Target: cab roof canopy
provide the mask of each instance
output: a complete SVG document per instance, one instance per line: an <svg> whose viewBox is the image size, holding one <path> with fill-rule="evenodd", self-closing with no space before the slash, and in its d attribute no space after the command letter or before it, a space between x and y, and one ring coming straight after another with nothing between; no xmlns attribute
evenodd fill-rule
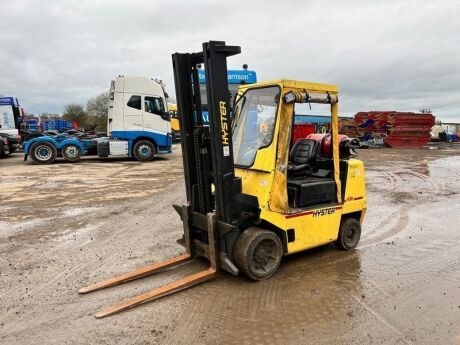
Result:
<svg viewBox="0 0 460 345"><path fill-rule="evenodd" d="M320 83L305 81L292 80L284 79L280 79L278 80L266 81L248 85L244 85L240 88L245 89L254 88L275 85L279 85L285 88L289 88L303 90L305 89L311 91L323 92L338 93L338 86L329 84Z"/></svg>

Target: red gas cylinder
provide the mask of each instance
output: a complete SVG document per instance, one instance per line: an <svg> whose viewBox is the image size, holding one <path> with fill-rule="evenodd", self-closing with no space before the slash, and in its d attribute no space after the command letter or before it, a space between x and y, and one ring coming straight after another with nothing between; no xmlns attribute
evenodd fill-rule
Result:
<svg viewBox="0 0 460 345"><path fill-rule="evenodd" d="M311 134L307 136L307 139L312 139L320 142L320 147L319 154L325 156L332 157L332 147L331 134ZM339 153L341 158L344 158L356 155L356 153L353 147L353 139L352 139L345 135L339 134Z"/></svg>

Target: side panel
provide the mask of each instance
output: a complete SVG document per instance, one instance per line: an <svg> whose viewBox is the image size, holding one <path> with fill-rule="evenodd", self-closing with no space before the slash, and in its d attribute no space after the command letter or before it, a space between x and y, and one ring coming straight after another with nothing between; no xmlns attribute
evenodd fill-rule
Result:
<svg viewBox="0 0 460 345"><path fill-rule="evenodd" d="M365 190L365 178L364 165L362 161L354 159L350 159L348 163L348 169L343 211L344 214L361 211L363 211L361 222L364 215L364 213L367 207L367 202Z"/></svg>
<svg viewBox="0 0 460 345"><path fill-rule="evenodd" d="M295 235L295 240L287 243L288 250L287 254L295 253L307 249L312 248L335 241L337 239L343 207L339 205L314 209L300 213L291 215L285 215L269 211L261 211L261 218L283 230L294 229Z"/></svg>
<svg viewBox="0 0 460 345"><path fill-rule="evenodd" d="M152 139L156 143L157 147L157 153L171 153L172 138L171 134L167 134L158 132L148 131L112 131L112 137L116 139L126 140L130 140L132 142L141 137L146 138Z"/></svg>
<svg viewBox="0 0 460 345"><path fill-rule="evenodd" d="M109 156L128 156L129 152L128 151L128 141L109 141Z"/></svg>
<svg viewBox="0 0 460 345"><path fill-rule="evenodd" d="M259 203L259 207L264 210L269 210L269 201L271 193L273 180L273 173L271 172L250 170L235 168L235 175L241 178L242 184L242 191L244 194L251 195L257 197Z"/></svg>
<svg viewBox="0 0 460 345"><path fill-rule="evenodd" d="M111 110L109 107L108 120L108 133L110 136L112 131L119 131L124 129L123 113L124 101L124 97L122 92L115 92L114 97L113 104Z"/></svg>
<svg viewBox="0 0 460 345"><path fill-rule="evenodd" d="M329 206L331 207L320 208L304 212L299 216L298 214L294 215L286 216L287 226L295 230L295 241L288 244L288 253L292 253L326 244L337 240L340 223L342 211L342 206Z"/></svg>
<svg viewBox="0 0 460 345"><path fill-rule="evenodd" d="M144 129L143 122L143 114L142 109L138 109L131 107L127 105L130 100L132 96L140 96L142 95L127 93L123 93L123 111L124 115L123 120L123 129L126 131L141 131ZM142 104L142 99L141 102Z"/></svg>

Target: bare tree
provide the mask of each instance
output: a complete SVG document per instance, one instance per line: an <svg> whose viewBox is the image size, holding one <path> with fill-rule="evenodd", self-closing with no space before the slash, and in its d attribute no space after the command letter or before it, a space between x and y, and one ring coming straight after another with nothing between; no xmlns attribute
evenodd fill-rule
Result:
<svg viewBox="0 0 460 345"><path fill-rule="evenodd" d="M86 107L88 114L88 125L95 127L99 131L105 132L107 129L107 121L109 98L109 91L106 91L91 99L87 103L87 107Z"/></svg>
<svg viewBox="0 0 460 345"><path fill-rule="evenodd" d="M79 124L77 125L81 128L84 128L87 124L87 118L88 116L84 109L82 105L74 103L72 103L65 106L64 114L63 115L63 119L71 121L75 121Z"/></svg>

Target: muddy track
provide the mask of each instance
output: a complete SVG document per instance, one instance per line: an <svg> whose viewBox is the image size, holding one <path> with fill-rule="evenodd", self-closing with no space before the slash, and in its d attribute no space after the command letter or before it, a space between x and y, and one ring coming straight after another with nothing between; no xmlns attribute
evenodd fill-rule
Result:
<svg viewBox="0 0 460 345"><path fill-rule="evenodd" d="M36 195L52 182L56 193L66 192L70 187L74 194L62 211L64 217L54 214L42 204L45 196L48 207L56 204L51 192L29 202L40 214L39 222L26 226L15 207L8 211L17 226L13 232L0 233L0 302L3 307L0 313L0 344L97 344L106 343L129 344L369 344L456 344L460 333L460 236L454 225L460 223L460 198L459 159L445 160L446 155L454 155L451 151L383 150L362 152L367 169L368 207L361 244L356 251L343 252L330 245L284 258L278 273L268 281L256 283L224 273L213 281L106 319L97 320L91 315L101 308L204 268L205 262L194 262L140 281L82 296L75 293L79 287L178 254L184 250L174 242L182 233L180 220L170 205L183 202L184 195L179 156L170 161L158 161L157 169L132 162L89 162L73 166L62 164L58 169L63 175L49 178L42 171L39 183L19 178L27 169L4 173L17 182L8 186L19 203L26 205L27 188L33 185ZM97 207L81 211L83 197L94 201ZM127 188L133 189L131 198L121 198ZM91 167L97 167L99 174L84 172ZM95 184L85 183L85 173ZM94 187L91 193L87 193L88 184Z"/></svg>

